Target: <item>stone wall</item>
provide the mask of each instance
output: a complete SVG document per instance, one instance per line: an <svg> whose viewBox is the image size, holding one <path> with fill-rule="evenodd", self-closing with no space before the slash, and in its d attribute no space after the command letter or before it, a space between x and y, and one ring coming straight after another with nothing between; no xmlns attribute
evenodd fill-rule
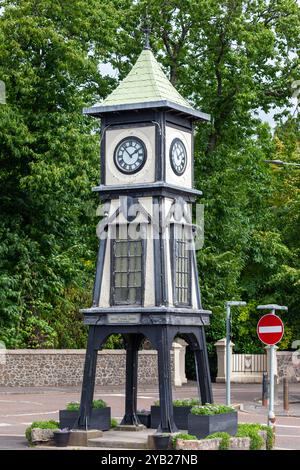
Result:
<svg viewBox="0 0 300 470"><path fill-rule="evenodd" d="M85 354L85 350L6 350L0 362L0 386L67 386L80 385L82 381ZM125 350L103 350L98 353L96 383L100 385L123 385L125 382ZM138 376L140 384L157 384L157 353L153 350L143 350L139 352L139 363ZM171 352L171 357L172 375L173 373L173 352Z"/></svg>

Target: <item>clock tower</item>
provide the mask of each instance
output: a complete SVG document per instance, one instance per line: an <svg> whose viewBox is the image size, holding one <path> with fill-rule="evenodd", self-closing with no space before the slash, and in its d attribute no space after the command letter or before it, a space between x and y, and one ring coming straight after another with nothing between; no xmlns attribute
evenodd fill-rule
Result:
<svg viewBox="0 0 300 470"><path fill-rule="evenodd" d="M210 121L210 116L194 108L179 94L166 77L150 49L147 45L130 72L114 91L102 102L84 110L85 114L101 119L101 178L99 186L92 189L99 194L104 208L104 216L98 226L99 247L92 306L83 310L85 324L89 326L89 330L78 427L86 429L89 425L94 388L97 354L109 335L118 333L123 336L126 352L126 391L123 424L132 425L139 424L136 414L138 366L138 351L144 338L150 340L157 353L161 422L158 430L165 432L175 432L176 428L173 417L170 352L174 338L179 335L187 341L194 353L200 398L203 404L213 402L204 327L209 324L210 311L204 310L201 302L196 257L192 234L195 228L192 221L191 204L202 192L193 188L193 127L195 121Z"/></svg>

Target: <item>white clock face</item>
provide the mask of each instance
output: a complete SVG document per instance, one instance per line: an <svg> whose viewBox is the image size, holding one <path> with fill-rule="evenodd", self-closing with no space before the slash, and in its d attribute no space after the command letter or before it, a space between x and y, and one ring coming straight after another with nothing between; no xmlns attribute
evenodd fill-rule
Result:
<svg viewBox="0 0 300 470"><path fill-rule="evenodd" d="M114 153L114 160L115 164L119 170L123 173L127 174L131 174L135 173L141 169L144 165L146 161L147 155L145 144L142 141L142 140L136 137L127 137L120 142L117 146Z"/></svg>
<svg viewBox="0 0 300 470"><path fill-rule="evenodd" d="M170 160L172 168L175 174L179 175L183 174L186 168L187 162L187 154L186 149L183 143L180 139L177 138L172 141L170 148Z"/></svg>

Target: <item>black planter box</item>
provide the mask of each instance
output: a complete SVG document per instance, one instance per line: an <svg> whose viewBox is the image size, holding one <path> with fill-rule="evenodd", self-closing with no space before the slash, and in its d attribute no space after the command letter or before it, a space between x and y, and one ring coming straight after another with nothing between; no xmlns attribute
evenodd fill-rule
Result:
<svg viewBox="0 0 300 470"><path fill-rule="evenodd" d="M174 421L178 429L183 430L187 430L188 426L188 416L192 407L193 406L173 406L173 409ZM160 407L158 406L151 406L151 428L155 429L159 427L160 421Z"/></svg>
<svg viewBox="0 0 300 470"><path fill-rule="evenodd" d="M209 435L216 432L225 432L231 435L235 435L237 431L237 413L235 410L234 412L212 415L198 415L188 414L188 433L195 436L199 439L204 438Z"/></svg>
<svg viewBox="0 0 300 470"><path fill-rule="evenodd" d="M110 429L111 425L111 408L109 407L99 409L93 409L92 412L91 419L89 424L88 429L95 429L105 431ZM78 414L79 416L79 411L59 410L59 419L60 429L68 428L71 429L77 424Z"/></svg>
<svg viewBox="0 0 300 470"><path fill-rule="evenodd" d="M137 416L141 424L142 424L148 428L152 427L151 426L151 412L149 411L141 413L137 413Z"/></svg>
<svg viewBox="0 0 300 470"><path fill-rule="evenodd" d="M153 437L153 441L155 449L156 450L166 450L171 449L171 437L170 435L166 436L158 434L154 434Z"/></svg>
<svg viewBox="0 0 300 470"><path fill-rule="evenodd" d="M67 447L68 445L70 434L70 432L60 432L54 431L53 436L54 434L54 442L57 447Z"/></svg>

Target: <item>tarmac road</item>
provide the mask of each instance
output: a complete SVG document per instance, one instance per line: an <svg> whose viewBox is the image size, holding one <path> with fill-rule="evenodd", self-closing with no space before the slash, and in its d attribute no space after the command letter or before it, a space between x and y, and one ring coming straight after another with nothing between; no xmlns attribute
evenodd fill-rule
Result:
<svg viewBox="0 0 300 470"><path fill-rule="evenodd" d="M0 449L28 449L24 435L25 429L34 421L47 420L51 419L58 420L58 411L65 408L66 403L80 400L80 387L46 388L0 388ZM295 384L291 390L294 400L299 396L299 402L291 405L290 413L297 416L277 416L276 423L276 448L284 450L300 449L300 384ZM232 403L243 403L245 411L239 411L239 422L258 422L266 424L267 416L267 410L256 404L255 400L260 397L260 385L254 384L232 384ZM112 409L112 416L121 419L124 411L124 387L96 387L95 398L103 398ZM140 389L138 395L138 409L148 409L158 397L158 392L155 386ZM173 391L173 398L188 398L197 396L197 388L192 381L182 387L176 387ZM225 403L225 384L213 384L214 402L219 403ZM277 412L281 414L281 407L277 406Z"/></svg>

